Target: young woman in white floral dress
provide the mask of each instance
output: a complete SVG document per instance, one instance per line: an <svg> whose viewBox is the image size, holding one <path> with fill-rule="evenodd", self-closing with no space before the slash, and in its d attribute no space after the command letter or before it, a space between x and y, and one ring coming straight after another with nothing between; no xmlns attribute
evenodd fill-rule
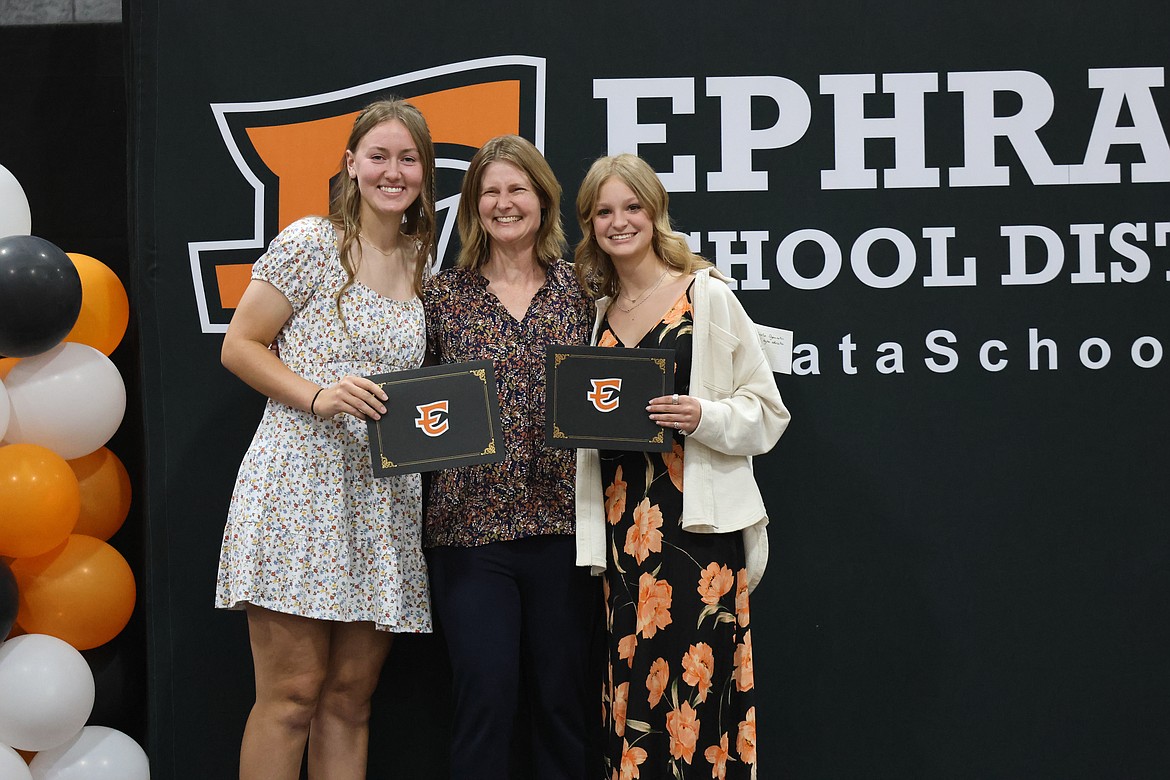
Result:
<svg viewBox="0 0 1170 780"><path fill-rule="evenodd" d="M766 517L749 458L772 449L789 419L751 321L716 270L690 250L670 226L666 191L650 166L633 154L597 159L585 176L576 202L583 238L575 253L577 274L600 294L593 342L601 346L674 349L675 353L675 394L648 400L648 414L673 435L671 453L579 450L577 476L577 562L604 574L608 644L608 674L602 698L606 721L605 780L757 779L754 672L748 595L762 572Z"/></svg>
<svg viewBox="0 0 1170 780"><path fill-rule="evenodd" d="M368 105L355 119L331 200L330 216L301 218L280 233L257 263L222 344L223 365L270 400L239 471L223 541L216 598L217 607L247 610L257 694L242 740L240 778L297 778L308 743L308 774L315 780L355 780L366 777L369 703L395 632L430 632L431 619L426 570L420 542L421 485L418 474L375 480L370 465L366 421L384 414L385 393L363 376L420 366L426 348L423 309L419 298L426 262L434 242L434 150L425 120L417 109L403 101L387 100Z"/></svg>

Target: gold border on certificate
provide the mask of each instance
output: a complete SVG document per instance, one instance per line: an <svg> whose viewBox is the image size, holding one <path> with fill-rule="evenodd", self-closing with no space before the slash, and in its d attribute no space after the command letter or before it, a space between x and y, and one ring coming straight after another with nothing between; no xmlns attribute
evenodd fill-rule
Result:
<svg viewBox="0 0 1170 780"><path fill-rule="evenodd" d="M654 451L670 451L671 441L666 429L651 421L644 408L650 398L671 394L674 381L674 350L641 349L553 345L546 349L547 382L546 439L551 446ZM582 412L586 404L576 402L584 388L576 387L568 397L560 379L563 364L569 360L596 364L601 368L588 372L638 379L638 388L623 392L636 395L635 410L615 419L615 424L610 425L607 418ZM597 423L601 423L602 434L597 432ZM646 366L653 375L648 377Z"/></svg>
<svg viewBox="0 0 1170 780"><path fill-rule="evenodd" d="M381 420L368 422L372 465L376 477L433 470L503 460L502 435L493 365L490 360L441 365L406 371L371 376L369 378L385 390L390 397L387 414ZM388 451L393 455L395 447L386 430L392 418L395 425L401 425L402 417L393 418L396 391L407 393L421 385L465 376L475 384L475 406L482 400L483 418L482 436L474 436L472 449L406 458L386 456Z"/></svg>

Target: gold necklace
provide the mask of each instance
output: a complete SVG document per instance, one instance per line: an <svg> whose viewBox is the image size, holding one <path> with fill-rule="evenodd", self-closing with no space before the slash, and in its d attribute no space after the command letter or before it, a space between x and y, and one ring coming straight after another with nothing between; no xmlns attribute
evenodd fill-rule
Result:
<svg viewBox="0 0 1170 780"><path fill-rule="evenodd" d="M623 312L630 313L648 299L660 286L671 268L667 267L652 286L638 296L636 299L629 296L623 291L619 295L618 301L615 301L615 305ZM623 307L619 302L621 297L624 297L632 303L629 307Z"/></svg>
<svg viewBox="0 0 1170 780"><path fill-rule="evenodd" d="M372 249L384 257L390 257L397 251L397 247L387 251L381 249L371 240L367 237L365 237L363 233L359 232L359 239L364 239L365 243Z"/></svg>

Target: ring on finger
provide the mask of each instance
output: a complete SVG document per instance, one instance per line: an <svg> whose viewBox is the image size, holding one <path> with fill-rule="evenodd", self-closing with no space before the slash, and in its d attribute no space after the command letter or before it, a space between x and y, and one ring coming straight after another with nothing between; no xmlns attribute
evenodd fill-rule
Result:
<svg viewBox="0 0 1170 780"><path fill-rule="evenodd" d="M672 405L678 405L679 403L679 396L677 393L673 393L675 394L672 394L672 399L671 401Z"/></svg>

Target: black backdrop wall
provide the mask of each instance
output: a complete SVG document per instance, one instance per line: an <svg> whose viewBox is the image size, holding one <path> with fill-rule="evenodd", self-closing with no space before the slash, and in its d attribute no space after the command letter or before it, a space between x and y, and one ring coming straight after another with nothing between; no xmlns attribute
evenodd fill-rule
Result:
<svg viewBox="0 0 1170 780"><path fill-rule="evenodd" d="M1167 599L1170 595L1167 432L1170 157L1165 81L1170 15L1157 0L956 4L827 0L765 4L397 3L259 3L205 5L141 0L127 4L134 51L134 194L148 464L151 751L156 777L229 777L252 689L243 617L211 610L218 543L236 466L258 419L262 400L219 368L218 349L240 273L283 223L323 204L323 188L339 154L320 150L371 96L389 91L424 102L441 147L443 195L455 193L461 168L483 137L516 128L541 144L571 197L593 156L635 147L666 175L679 228L739 281L740 299L759 322L796 330L796 370L779 381L795 421L775 452L756 463L773 519L771 568L754 598L763 778L1162 778L1170 769ZM385 672L375 714L370 777L442 777L447 715L445 670L435 637L400 642Z"/></svg>

